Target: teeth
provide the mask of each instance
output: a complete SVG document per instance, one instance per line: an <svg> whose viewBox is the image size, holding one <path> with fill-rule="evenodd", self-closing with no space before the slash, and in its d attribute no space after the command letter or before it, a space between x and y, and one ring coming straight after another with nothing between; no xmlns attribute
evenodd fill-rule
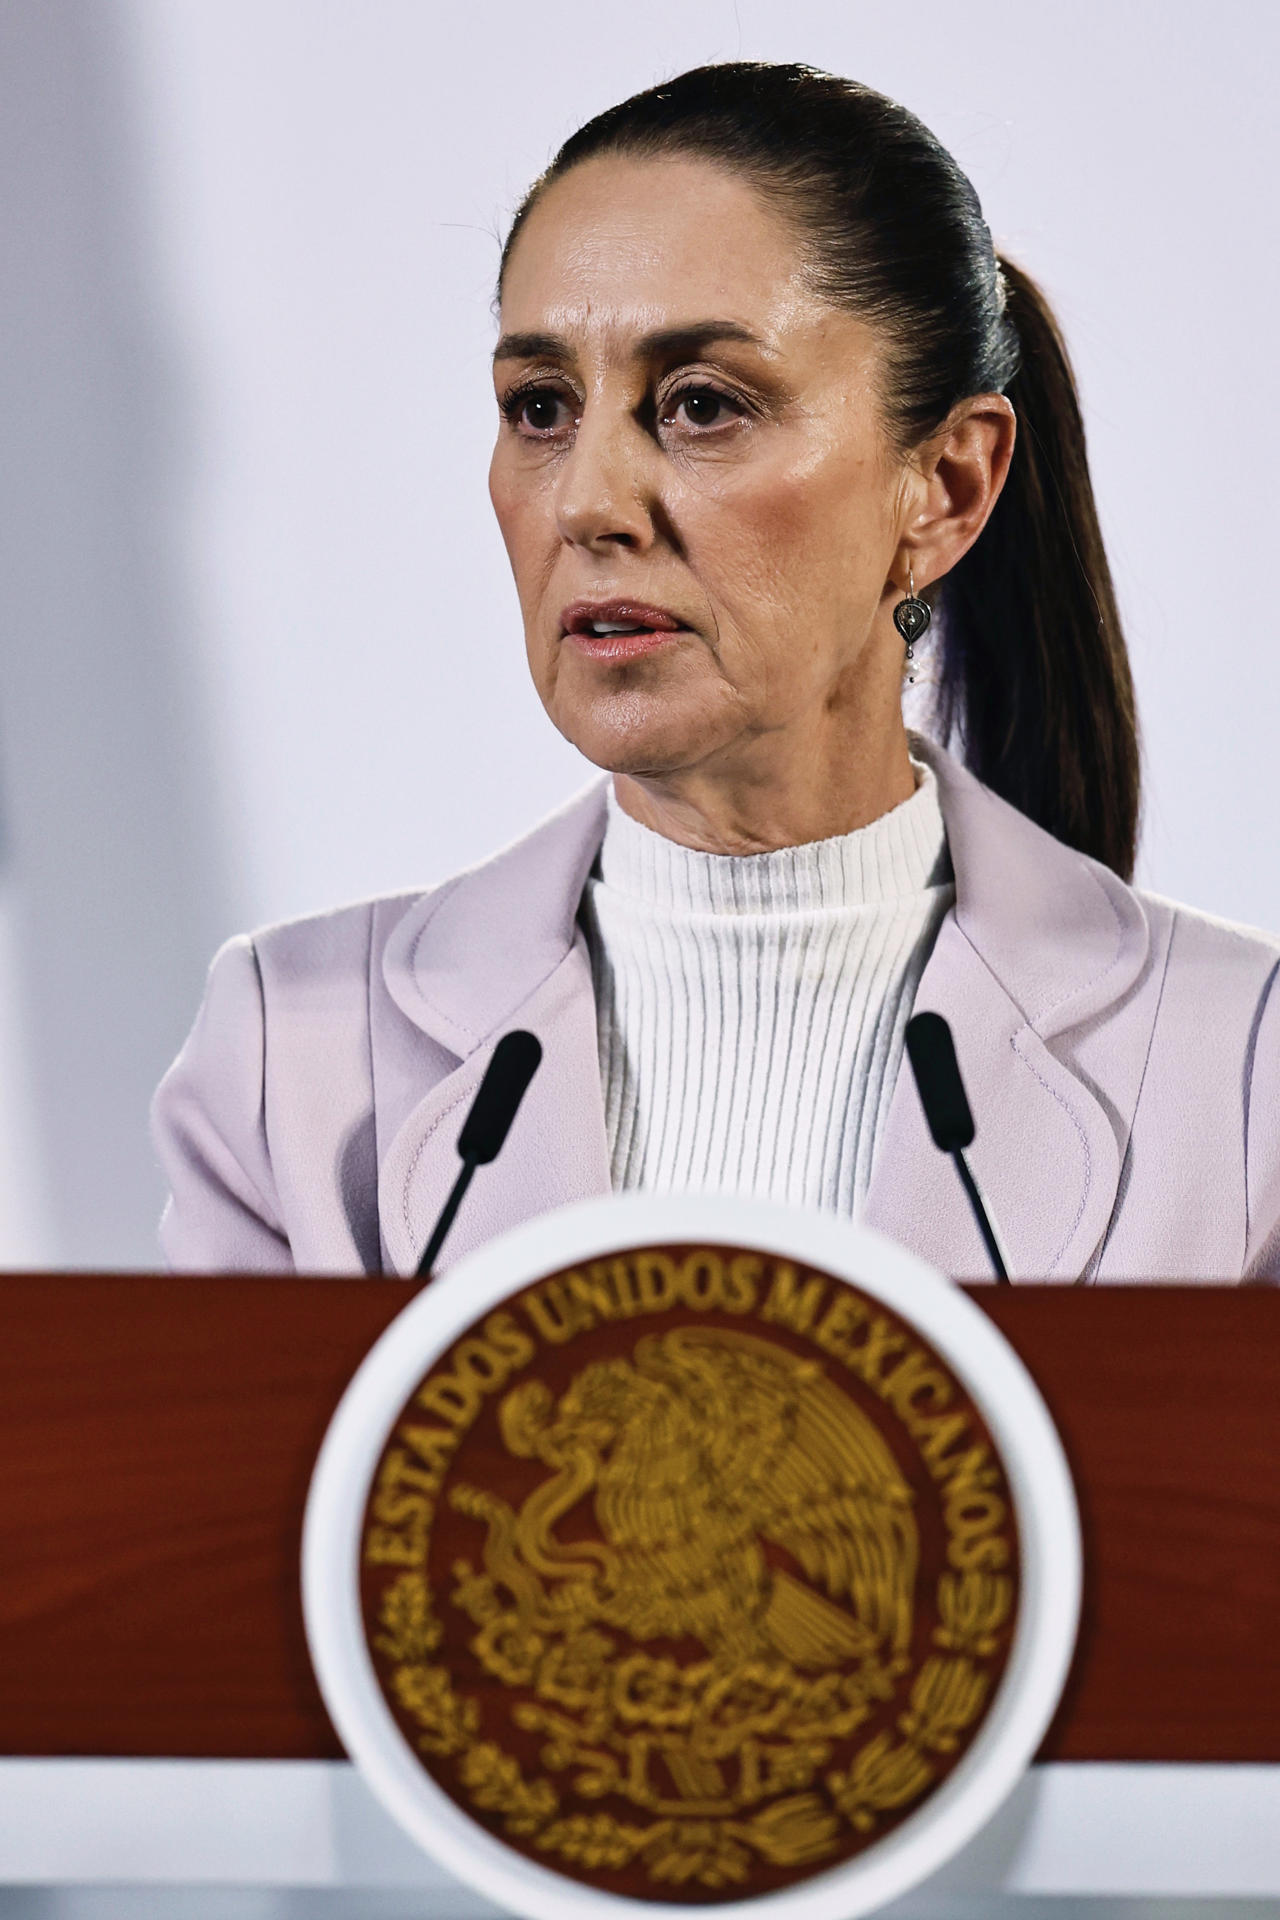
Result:
<svg viewBox="0 0 1280 1920"><path fill-rule="evenodd" d="M594 635L601 635L625 632L632 632L644 630L636 623L613 623L594 620L591 624Z"/></svg>

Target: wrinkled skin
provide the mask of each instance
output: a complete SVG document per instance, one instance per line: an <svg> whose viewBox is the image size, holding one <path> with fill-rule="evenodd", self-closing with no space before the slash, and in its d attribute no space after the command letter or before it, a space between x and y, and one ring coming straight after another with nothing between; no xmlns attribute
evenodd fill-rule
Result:
<svg viewBox="0 0 1280 1920"><path fill-rule="evenodd" d="M810 290L801 245L789 222L741 178L705 160L595 158L548 188L515 243L504 286L495 380L501 412L489 486L516 580L533 680L554 725L591 760L614 772L620 804L636 818L686 846L748 853L842 834L882 815L914 790L900 708L904 647L891 619L912 565L917 591L946 573L980 534L1006 475L1016 430L1011 403L992 393L962 401L929 441L904 458L891 447L880 414L881 343L866 324ZM595 658L562 629L562 609L574 600L619 597L669 610L686 629L637 659ZM712 322L727 323L750 338L686 336Z"/></svg>

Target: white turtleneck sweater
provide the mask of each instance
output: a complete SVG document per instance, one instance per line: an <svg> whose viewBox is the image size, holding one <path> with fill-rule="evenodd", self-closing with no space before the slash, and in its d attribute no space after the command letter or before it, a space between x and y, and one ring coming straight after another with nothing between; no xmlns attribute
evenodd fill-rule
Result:
<svg viewBox="0 0 1280 1920"><path fill-rule="evenodd" d="M581 905L597 996L599 1051L614 1189L746 1193L853 1215L861 1209L900 1064L916 986L954 890L934 774L913 759L917 785L913 796L869 825L843 836L759 855L717 855L690 850L638 824L622 811L610 787L606 833Z"/></svg>

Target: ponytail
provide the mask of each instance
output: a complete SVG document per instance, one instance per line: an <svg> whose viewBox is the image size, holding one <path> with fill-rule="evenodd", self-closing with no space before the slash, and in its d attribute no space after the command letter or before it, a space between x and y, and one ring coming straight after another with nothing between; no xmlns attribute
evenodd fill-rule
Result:
<svg viewBox="0 0 1280 1920"><path fill-rule="evenodd" d="M736 61L693 69L610 108L571 135L519 208L503 250L503 272L525 220L545 187L582 162L601 154L702 156L752 181L794 220L806 247L810 283L819 293L867 320L887 346L884 422L891 441L904 456L938 429L958 400L1006 390L1019 418L1016 444L1007 481L980 538L930 595L941 601L943 738L956 726L967 762L979 778L1060 839L1131 877L1137 831L1139 768L1133 690L1090 484L1078 400L1063 341L1043 297L1024 272L998 259L974 189L951 155L910 111L867 86L803 66Z"/></svg>
<svg viewBox="0 0 1280 1920"><path fill-rule="evenodd" d="M944 736L957 726L966 762L977 777L1064 842L1100 860L1127 880L1133 875L1139 814L1139 750L1133 687L1091 484L1077 392L1064 341L1042 292L1020 268L1001 257L1009 319L1020 346L1020 368L1004 388L1018 415L1016 444L1006 484L979 539L941 583L943 662L938 715Z"/></svg>

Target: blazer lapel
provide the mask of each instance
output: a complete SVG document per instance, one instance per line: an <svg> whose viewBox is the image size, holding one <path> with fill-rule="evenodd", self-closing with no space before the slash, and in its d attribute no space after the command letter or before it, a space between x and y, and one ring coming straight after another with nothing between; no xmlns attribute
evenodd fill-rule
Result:
<svg viewBox="0 0 1280 1920"><path fill-rule="evenodd" d="M950 1023L977 1130L969 1160L1005 1246L1012 1276L1023 1280L1083 1277L1103 1242L1116 1202L1124 1145L1139 1089L1161 973L1138 897L1105 868L1062 846L982 786L943 749L916 736L912 747L935 768L955 873L957 894L922 976L914 1008L941 1012ZM863 1218L957 1278L990 1279L990 1265L955 1169L929 1136L909 1066L903 1059L874 1168Z"/></svg>
<svg viewBox="0 0 1280 1920"><path fill-rule="evenodd" d="M604 782L600 781L512 848L414 904L387 940L383 977L395 1006L457 1060L401 1123L381 1158L379 1200L384 1244L394 1271L410 1276L460 1165L455 1148L459 1129L500 1034L514 1027L528 1028L542 1043L543 1056L499 1160L478 1170L448 1241L442 1265L539 1213L570 1201L610 1191L610 1180L589 954L575 919L582 890L604 830Z"/></svg>
<svg viewBox="0 0 1280 1920"><path fill-rule="evenodd" d="M935 769L956 879L956 896L923 974L914 1005L940 1011L951 1024L978 1131L969 1156L1018 1279L1078 1279L1096 1261L1115 1207L1124 1149L1142 1077L1163 967L1138 897L1106 869L1062 846L985 788L939 746L913 735L913 750ZM610 1190L590 963L575 915L603 833L605 780L599 780L523 841L411 905L387 938L382 973L392 1002L443 1054L446 1070L396 1129L381 1157L379 1198L384 1245L393 1270L410 1275L457 1171L456 1134L498 1037L514 1025L535 1031L545 1052L500 1161L478 1171L447 1247L447 1263L506 1229L560 1204ZM894 1090L864 1212L865 1220L957 1278L989 1278L989 1264L954 1169L930 1139L905 1062Z"/></svg>
<svg viewBox="0 0 1280 1920"><path fill-rule="evenodd" d="M1048 1049L962 934L952 913L945 919L916 996L914 1009L940 1012L950 1024L977 1131L967 1157L990 1210L1013 1277L1047 1279L1081 1273L1108 1224L1119 1175L1120 1157L1115 1134L1100 1104ZM959 1280L992 1279L990 1262L953 1163L933 1145L909 1066L904 1058L877 1153L864 1216L867 1222Z"/></svg>

